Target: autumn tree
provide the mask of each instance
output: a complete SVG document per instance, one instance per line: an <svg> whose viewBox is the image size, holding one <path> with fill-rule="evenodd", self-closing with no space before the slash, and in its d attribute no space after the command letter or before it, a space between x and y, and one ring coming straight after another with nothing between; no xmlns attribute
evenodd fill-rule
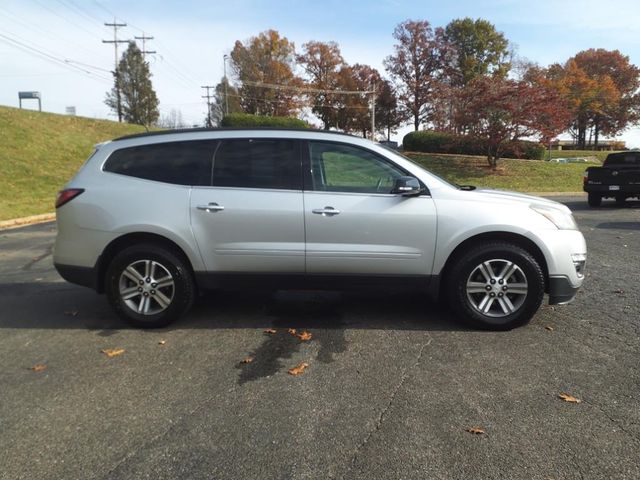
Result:
<svg viewBox="0 0 640 480"><path fill-rule="evenodd" d="M393 35L396 41L393 54L384 60L385 67L397 85L400 105L407 111L412 118L415 130L418 130L421 124L430 120L432 111L431 104L433 93L442 76L444 62L448 52L443 37L443 31L440 27L434 30L427 20L417 21L408 20L398 25L395 29Z"/></svg>
<svg viewBox="0 0 640 480"><path fill-rule="evenodd" d="M443 39L449 46L447 59L448 67L448 75L452 80L453 86L463 86L479 76L493 76L506 77L511 67L509 44L503 33L497 31L494 25L487 20L479 19L464 18L451 21L444 29Z"/></svg>
<svg viewBox="0 0 640 480"><path fill-rule="evenodd" d="M368 92L361 95L349 95L353 108L352 112L353 120L352 130L360 132L365 139L371 133L372 125L372 109L371 101L373 97L370 92L374 92L377 98L380 94L380 90L382 86L382 79L380 74L375 68L362 64L354 64L351 68L351 73L353 77L353 81L352 85L355 91ZM379 125L378 121L375 125Z"/></svg>
<svg viewBox="0 0 640 480"><path fill-rule="evenodd" d="M302 99L298 89L302 86L303 82L294 72L296 55L294 44L274 30L268 30L244 42L236 41L230 56L232 70L239 83L240 104L245 113L275 116L294 116L302 106ZM272 87L278 84L278 88Z"/></svg>
<svg viewBox="0 0 640 480"><path fill-rule="evenodd" d="M616 50L610 51L603 49L590 49L578 53L573 59L578 67L591 79L597 82L596 105L591 117L595 147L597 147L600 134L614 135L620 133L629 125L637 123L640 119L640 95L637 91L640 87L640 69L634 65L630 63L629 57Z"/></svg>
<svg viewBox="0 0 640 480"><path fill-rule="evenodd" d="M385 131L387 140L390 141L390 135L397 132L397 128L406 120L406 113L400 109L396 92L392 84L388 80L383 80L378 90L378 94L376 97L376 125L377 129Z"/></svg>
<svg viewBox="0 0 640 480"><path fill-rule="evenodd" d="M333 42L325 42L311 41L303 45L303 52L297 56L297 60L306 72L307 78L307 84L310 88L323 91L309 94L312 111L322 122L325 130L336 127L338 115L337 108L340 101L337 95L327 92L339 89L341 77L340 72L345 63L337 43Z"/></svg>
<svg viewBox="0 0 640 480"><path fill-rule="evenodd" d="M114 86L111 91L107 93L105 104L111 108L114 112L123 118L126 122L148 126L153 124L158 120L159 114L158 106L159 102L152 85L149 67L141 51L134 43L130 42L127 49L123 54L114 77Z"/></svg>
<svg viewBox="0 0 640 480"><path fill-rule="evenodd" d="M536 137L548 139L562 132L566 127L569 116L568 109L563 106L563 100L555 89L524 81L518 81L501 78L491 78L482 76L475 79L459 92L466 109L458 112L461 117L461 121L471 126L471 134L485 139L487 146L487 159L490 166L495 169L498 161L507 143L524 138Z"/></svg>
<svg viewBox="0 0 640 480"><path fill-rule="evenodd" d="M637 92L640 85L640 69L630 63L629 58L617 51L609 51L601 49L590 49L577 54L562 65L558 64L551 65L545 72L546 77L553 83L555 87L569 102L572 118L570 131L576 140L578 147L584 149L591 145L591 136L593 136L594 146L597 147L600 135L616 135L631 125L637 124L640 119L640 96Z"/></svg>

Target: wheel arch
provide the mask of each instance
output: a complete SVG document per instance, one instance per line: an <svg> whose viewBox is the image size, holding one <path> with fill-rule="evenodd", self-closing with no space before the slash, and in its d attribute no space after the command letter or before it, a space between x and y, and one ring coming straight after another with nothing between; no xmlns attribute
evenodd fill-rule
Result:
<svg viewBox="0 0 640 480"><path fill-rule="evenodd" d="M510 243L519 247L531 254L538 263L543 271L545 282L545 292L548 292L549 275L547 262L544 254L535 242L523 235L516 233L504 231L495 231L491 232L481 233L468 238L463 241L456 246L449 255L435 282L431 286L431 295L435 298L439 298L441 291L441 285L446 284L448 274L455 263L465 252L474 247L485 243L498 241Z"/></svg>
<svg viewBox="0 0 640 480"><path fill-rule="evenodd" d="M105 278L107 270L111 262L118 252L125 248L138 244L144 243L156 245L164 248L181 258L189 268L191 274L195 279L193 264L184 250L176 243L170 239L158 234L145 232L134 232L122 235L111 241L105 248L99 258L97 264L97 270L96 289L98 293L104 293L105 289Z"/></svg>

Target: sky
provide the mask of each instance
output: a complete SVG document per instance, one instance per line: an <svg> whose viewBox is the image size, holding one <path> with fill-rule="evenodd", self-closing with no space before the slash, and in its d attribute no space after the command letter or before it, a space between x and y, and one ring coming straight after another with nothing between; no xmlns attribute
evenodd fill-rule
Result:
<svg viewBox="0 0 640 480"><path fill-rule="evenodd" d="M640 0L464 0L438 1L372 0L367 1L241 0L183 0L176 2L139 0L0 0L0 104L18 107L18 91L33 90L41 92L43 110L63 114L66 106L75 106L79 116L115 119L104 103L105 94L111 88L114 59L113 45L101 42L113 38L113 29L102 24L108 22L128 23L117 34L123 40L143 35L155 37L145 47L158 53L148 56L162 116L177 108L189 125L203 124L206 113L203 85L215 85L223 76L223 55L230 52L236 39L243 41L267 29L276 29L299 47L311 40L338 42L346 62L370 64L384 74L383 59L392 53L394 41L392 36L395 25L407 19L426 19L434 26L444 26L453 19L467 17L488 19L514 45L518 55L543 66L564 61L582 50L590 48L618 49L636 65L640 65ZM633 127L620 136L631 147L640 147L640 127ZM37 108L37 101L25 101L24 108Z"/></svg>

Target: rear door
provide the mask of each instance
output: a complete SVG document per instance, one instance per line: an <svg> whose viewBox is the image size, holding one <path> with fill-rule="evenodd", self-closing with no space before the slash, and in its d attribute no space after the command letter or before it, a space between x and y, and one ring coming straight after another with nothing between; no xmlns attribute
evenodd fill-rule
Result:
<svg viewBox="0 0 640 480"><path fill-rule="evenodd" d="M214 155L211 186L193 188L190 201L190 212L193 231L208 272L223 273L304 273L304 226L300 145L297 140L262 138L222 139Z"/></svg>
<svg viewBox="0 0 640 480"><path fill-rule="evenodd" d="M431 275L436 238L436 213L434 203L430 195L407 197L391 193L396 179L408 174L389 160L371 151L350 145L334 142L311 141L307 144L311 185L304 192L306 235L306 265L308 274L368 275L385 276L427 276Z"/></svg>

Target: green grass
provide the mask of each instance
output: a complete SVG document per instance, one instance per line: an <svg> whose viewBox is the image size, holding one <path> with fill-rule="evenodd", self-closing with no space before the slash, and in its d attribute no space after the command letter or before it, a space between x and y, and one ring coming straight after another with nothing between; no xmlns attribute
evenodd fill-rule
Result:
<svg viewBox="0 0 640 480"><path fill-rule="evenodd" d="M95 144L118 136L145 131L141 126L125 124L110 121L68 116L6 107L0 107L0 210L0 220L4 220L36 214L52 212L56 193L76 172L91 152Z"/></svg>
<svg viewBox="0 0 640 480"><path fill-rule="evenodd" d="M498 168L495 172L488 168L486 158L473 156L467 157L431 154L418 154L408 153L409 157L429 170L451 182L463 185L467 184L483 187L512 190L522 192L577 192L582 190L582 181L583 173L587 165L583 164L559 164L536 160L521 160L503 159L498 161Z"/></svg>

